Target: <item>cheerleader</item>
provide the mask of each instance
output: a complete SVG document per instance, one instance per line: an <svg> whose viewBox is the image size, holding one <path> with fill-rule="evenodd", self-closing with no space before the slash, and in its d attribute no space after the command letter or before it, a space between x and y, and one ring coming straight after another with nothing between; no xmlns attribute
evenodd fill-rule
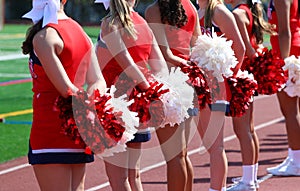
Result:
<svg viewBox="0 0 300 191"><path fill-rule="evenodd" d="M268 15L270 24L275 24L278 35L272 35L270 38L271 45L273 50L279 53L283 59L293 55L297 57L300 56L300 27L299 16L300 12L299 5L300 2L297 0L288 0L284 1L276 0L271 0L268 9ZM266 169L268 173L279 176L300 176L300 142L299 138L300 134L299 106L299 96L289 95L286 91L287 87L281 91L277 93L278 100L280 105L281 112L285 118L287 135L288 139L288 156L282 163L277 166Z"/></svg>
<svg viewBox="0 0 300 191"><path fill-rule="evenodd" d="M145 91L150 87L149 81L152 77L150 75L159 73L168 74L168 69L153 35L152 32L146 22L133 8L136 2L135 0L111 0L109 6L110 10L108 14L103 20L101 26L101 32L98 41L96 50L100 67L109 87L115 84L117 91L115 95L127 93L130 97L134 88ZM113 191L143 191L140 173L140 164L142 143L151 140L151 135L150 128L146 125L141 125L146 128L140 128L138 132L134 135L134 139L127 143L127 151L115 154L111 157L104 157L106 172Z"/></svg>
<svg viewBox="0 0 300 191"><path fill-rule="evenodd" d="M223 136L225 113L229 108L228 102L229 100L227 96L229 92L224 83L219 83L224 95L220 97L219 101L211 106L211 111L204 109L200 118L200 125L197 126L200 134L203 138L203 143L210 155L210 172L211 178L209 191L226 191L227 163L227 159L224 148L223 141ZM222 1L218 0L198 0L199 8L198 12L202 33L210 33L214 32L218 35L225 34L226 38L233 41L232 48L237 59L237 63L233 70L233 75L236 76L242 63L245 51L245 46L244 44L234 17L224 5ZM210 120L203 120L208 119Z"/></svg>
<svg viewBox="0 0 300 191"><path fill-rule="evenodd" d="M259 141L256 133L254 129L253 114L253 102L251 102L249 107L246 111L245 114L239 117L233 117L232 119L234 131L237 136L240 143L241 152L242 156L242 160L243 166L242 165L243 173L241 179L236 179L233 181L237 184L226 190L256 190L258 187L257 177L258 165ZM248 0L226 0L225 3L231 4L234 9L232 11L237 23L244 42L246 47L246 51L245 56L251 59L255 57L257 52L262 48L263 37L264 33L273 34L271 25L264 21L263 16L263 8L261 2Z"/></svg>
<svg viewBox="0 0 300 191"><path fill-rule="evenodd" d="M85 145L77 144L68 136L61 132L61 125L62 121L59 117L59 111L53 109L58 96L68 97L71 94L76 94L78 90L82 90L84 83L87 83L87 93L92 94L95 89L99 89L101 93L105 93L106 84L102 75L94 53L91 41L79 24L65 14L64 7L66 0L33 0L33 9L22 17L33 19L34 25L28 29L27 35L22 47L23 53L30 55L29 62L29 66L33 81L33 121L30 134L28 158L29 163L33 165L33 169L41 190L84 190L85 170L85 164L94 161L93 154L85 154Z"/></svg>
<svg viewBox="0 0 300 191"><path fill-rule="evenodd" d="M192 3L188 0L157 0L147 8L145 12L145 17L153 31L169 68L174 67L189 66L189 58L191 46L193 46L197 38L201 33L199 25L199 21L196 10ZM193 168L190 160L187 154L187 145L189 141L191 126L192 122L192 118L189 118L183 123L173 126L167 125L166 127L158 129L156 133L160 142L162 151L167 164L167 186L169 191L191 191L193 183ZM198 106L195 108L189 108L190 116L198 116Z"/></svg>

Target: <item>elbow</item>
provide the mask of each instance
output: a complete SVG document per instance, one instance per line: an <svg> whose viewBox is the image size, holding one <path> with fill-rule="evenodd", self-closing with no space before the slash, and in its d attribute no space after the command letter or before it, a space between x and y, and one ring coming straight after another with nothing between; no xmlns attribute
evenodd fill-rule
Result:
<svg viewBox="0 0 300 191"><path fill-rule="evenodd" d="M241 46L241 51L243 54L244 56L246 52L246 47L244 43L242 43Z"/></svg>
<svg viewBox="0 0 300 191"><path fill-rule="evenodd" d="M167 53L163 53L164 58L167 63L171 63L173 59L172 58L173 54L172 56L172 53L166 52Z"/></svg>
<svg viewBox="0 0 300 191"><path fill-rule="evenodd" d="M246 47L244 43L241 43L238 48L237 51L238 49L238 53L239 57L238 55L239 58L238 59L239 61L244 59L244 57L246 53Z"/></svg>

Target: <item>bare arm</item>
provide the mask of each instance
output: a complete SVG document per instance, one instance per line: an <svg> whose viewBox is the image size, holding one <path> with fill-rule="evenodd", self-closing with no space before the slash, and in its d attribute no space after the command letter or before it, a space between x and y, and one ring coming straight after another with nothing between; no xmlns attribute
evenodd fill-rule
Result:
<svg viewBox="0 0 300 191"><path fill-rule="evenodd" d="M195 13L197 16L196 18L195 29L193 33L193 35L191 41L191 47L195 46L195 43L199 36L202 35L200 25L200 23L197 11L195 7L194 6L193 4L194 9Z"/></svg>
<svg viewBox="0 0 300 191"><path fill-rule="evenodd" d="M275 7L278 20L278 34L280 50L282 58L285 58L289 56L290 49L291 45L291 40L290 21L290 8L292 1L293 0L274 0L274 5Z"/></svg>
<svg viewBox="0 0 300 191"><path fill-rule="evenodd" d="M55 87L62 96L67 97L70 90L74 93L79 89L71 82L67 74L64 69L62 64L58 57L58 56L62 50L64 45L62 40L59 36L55 29L51 28L45 28L37 33L34 38L33 41L34 50L36 54L41 62L44 70L50 80Z"/></svg>
<svg viewBox="0 0 300 191"><path fill-rule="evenodd" d="M219 4L220 5L217 5L214 11L213 21L217 24L222 32L225 33L226 38L233 41L232 49L233 49L238 62L237 66L234 69L234 74L235 76L242 64L245 52L245 46L237 25L234 17L232 13L223 5Z"/></svg>
<svg viewBox="0 0 300 191"><path fill-rule="evenodd" d="M149 64L153 73L155 74L158 73L168 73L168 67L166 62L163 56L155 38L153 34L153 40L152 47L150 55Z"/></svg>
<svg viewBox="0 0 300 191"><path fill-rule="evenodd" d="M235 9L233 12L233 14L235 18L239 31L241 35L246 48L246 55L250 58L252 58L255 53L256 53L254 48L252 46L249 36L247 28L248 25L249 27L250 22L248 17L246 11L242 9Z"/></svg>
<svg viewBox="0 0 300 191"><path fill-rule="evenodd" d="M123 69L127 76L131 78L132 79L136 80L139 85L140 88L145 89L149 88L149 84L144 75L140 70L129 53L120 35L120 32L117 26L108 26L108 23L104 21L101 27L102 31L103 39L114 58Z"/></svg>
<svg viewBox="0 0 300 191"><path fill-rule="evenodd" d="M95 50L93 45L91 41L92 48L93 47L91 50L91 58L87 72L86 78L87 88L87 92L90 94L92 94L95 89L98 89L101 93L105 93L106 87L106 83L103 76L99 66Z"/></svg>

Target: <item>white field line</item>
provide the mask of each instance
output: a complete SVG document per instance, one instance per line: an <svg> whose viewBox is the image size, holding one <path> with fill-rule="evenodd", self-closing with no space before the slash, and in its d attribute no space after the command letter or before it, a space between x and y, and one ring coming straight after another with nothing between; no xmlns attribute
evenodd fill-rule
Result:
<svg viewBox="0 0 300 191"><path fill-rule="evenodd" d="M16 171L23 168L29 167L30 165L26 163L27 164L23 164L16 166L0 171L0 175L3 175L12 172ZM255 127L255 130L261 129L270 125L275 124L283 120L284 119L283 117L279 117L279 118L274 119L264 123L260 124ZM165 163L165 161L164 161L157 163L143 168L141 169L141 173L143 173L159 167L164 165ZM95 191L105 187L109 186L109 182L105 182L105 183L99 185L88 189L85 191ZM188 152L188 155L190 155L198 153L205 150L205 149L203 146L197 149L194 149ZM224 138L224 142L227 142L232 140L236 138L236 135L232 135ZM269 177L262 178L261 182L267 180ZM266 96L261 97L264 98L268 96Z"/></svg>
<svg viewBox="0 0 300 191"><path fill-rule="evenodd" d="M14 60L17 59L28 58L28 55L25 55L21 53L17 53L19 54L13 54L0 56L0 61Z"/></svg>
<svg viewBox="0 0 300 191"><path fill-rule="evenodd" d="M261 129L270 125L275 124L283 120L285 118L281 117L280 117L264 123L260 124L255 127L255 130ZM157 168L161 166L165 165L165 161L161 161L163 162L156 163L154 164L141 169L141 173L146 172L155 168ZM86 190L87 191L96 191L106 187L109 186L109 182L106 182L97 186L95 186ZM198 153L204 151L205 149L202 145L200 148L196 149L194 149L188 152L188 155L190 155ZM227 142L232 140L236 138L236 135L232 135L224 138L224 142ZM267 176L269 177L263 177L258 181L262 182L270 178L272 176Z"/></svg>
<svg viewBox="0 0 300 191"><path fill-rule="evenodd" d="M23 168L29 167L30 165L26 163L27 164L23 164L16 166L0 171L0 175L2 175L19 170ZM257 130L268 126L279 122L283 120L285 118L281 117L258 125L254 128ZM165 161L163 161L146 167L142 169L141 168L141 173L143 173L153 169L164 165L165 163ZM99 185L88 189L85 191L95 191L105 187L109 186L109 183L107 182L104 183ZM199 148L189 151L188 154L189 155L195 154L200 152L204 150L205 149L203 146ZM224 142L227 142L232 140L236 138L236 136L234 135L230 135L232 136L225 137ZM269 178L265 179L264 177L264 179L260 181L264 181L268 179Z"/></svg>
<svg viewBox="0 0 300 191"><path fill-rule="evenodd" d="M30 78L31 76L29 73L25 74L26 73L20 74L22 73L15 74L17 73L0 73L0 77L13 78L17 77L26 78Z"/></svg>
<svg viewBox="0 0 300 191"><path fill-rule="evenodd" d="M6 174L12 172L19 170L23 168L29 167L30 165L26 163L27 164L23 164L16 166L0 171L0 175ZM265 123L260 124L255 127L256 130L261 129L268 126L279 122L283 120L285 118L281 117L280 118L274 119ZM143 173L159 167L164 165L165 163L165 161L163 161L146 167L142 169L141 168L141 173ZM104 183L99 185L88 189L85 191L95 191L105 187L109 186L109 183L107 182ZM192 155L200 152L204 150L205 149L203 146L197 149L194 149L188 152L188 155ZM230 135L232 136L225 137L224 142L227 142L232 140L236 138L236 136L234 135ZM266 180L269 178L265 178L261 180L261 182Z"/></svg>
<svg viewBox="0 0 300 191"><path fill-rule="evenodd" d="M16 171L23 168L27 167L31 166L30 165L26 163L27 164L23 164L13 167L9 168L5 170L0 171L0 175L6 174L11 172Z"/></svg>

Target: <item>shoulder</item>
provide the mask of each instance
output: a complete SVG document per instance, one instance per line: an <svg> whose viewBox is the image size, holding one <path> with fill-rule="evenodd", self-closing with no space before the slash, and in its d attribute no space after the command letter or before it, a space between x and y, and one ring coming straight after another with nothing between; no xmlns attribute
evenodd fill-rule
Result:
<svg viewBox="0 0 300 191"><path fill-rule="evenodd" d="M61 43L62 41L58 33L55 28L49 27L45 27L35 35L33 39L33 43L34 47L51 47Z"/></svg>
<svg viewBox="0 0 300 191"><path fill-rule="evenodd" d="M151 4L146 8L145 13L145 19L148 21L146 22L159 23L161 22L160 14L159 5L158 7L158 3L156 0L155 2Z"/></svg>
<svg viewBox="0 0 300 191"><path fill-rule="evenodd" d="M219 20L223 19L227 19L229 18L232 19L233 17L233 15L224 4L218 4L217 6L216 4L216 8L215 6L213 17L216 18L221 19Z"/></svg>
<svg viewBox="0 0 300 191"><path fill-rule="evenodd" d="M117 20L113 21L115 22L113 23L110 22L110 17L105 17L102 22L101 25L101 32L104 36L105 35L114 31L118 30L118 27L116 23L117 23Z"/></svg>
<svg viewBox="0 0 300 191"><path fill-rule="evenodd" d="M234 16L236 20L245 21L246 18L248 21L248 16L246 10L244 9L236 8L238 9L234 9L232 12L232 13Z"/></svg>

